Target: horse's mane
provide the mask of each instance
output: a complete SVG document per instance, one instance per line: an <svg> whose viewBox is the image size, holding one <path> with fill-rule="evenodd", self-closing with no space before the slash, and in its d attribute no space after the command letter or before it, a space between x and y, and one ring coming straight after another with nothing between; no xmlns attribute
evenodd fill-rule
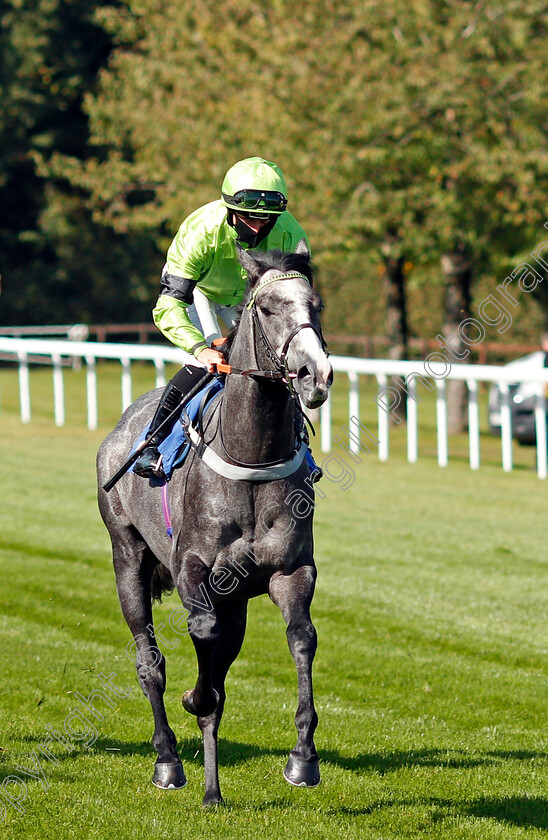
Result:
<svg viewBox="0 0 548 840"><path fill-rule="evenodd" d="M255 276L250 278L243 301L237 308L237 319L235 325L229 332L226 338L226 354L229 351L237 331L242 313L248 301L255 280L272 268L284 272L294 271L304 275L312 286L314 277L314 270L309 254L301 254L290 252L283 252L278 249L266 252L253 251L253 258L257 268Z"/></svg>
<svg viewBox="0 0 548 840"><path fill-rule="evenodd" d="M291 271L296 271L305 275L311 284L313 280L313 269L309 254L303 254L288 252L283 252L279 250L274 250L266 252L253 251L252 254L257 267L256 276L264 274L268 269L276 269L284 272ZM252 280L257 279L254 276Z"/></svg>

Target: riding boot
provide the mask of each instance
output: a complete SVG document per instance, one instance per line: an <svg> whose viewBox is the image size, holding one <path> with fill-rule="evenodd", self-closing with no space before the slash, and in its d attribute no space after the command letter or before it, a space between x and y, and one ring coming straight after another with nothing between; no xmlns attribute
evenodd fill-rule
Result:
<svg viewBox="0 0 548 840"><path fill-rule="evenodd" d="M149 428L149 434L152 433L147 446L143 450L136 461L134 467L135 474L145 478L156 477L166 479L162 467L162 457L157 448L171 431L177 419L177 415L174 415L171 421L163 426L159 431L155 431L167 418L177 406L181 400L183 392L170 381L166 386L162 394Z"/></svg>

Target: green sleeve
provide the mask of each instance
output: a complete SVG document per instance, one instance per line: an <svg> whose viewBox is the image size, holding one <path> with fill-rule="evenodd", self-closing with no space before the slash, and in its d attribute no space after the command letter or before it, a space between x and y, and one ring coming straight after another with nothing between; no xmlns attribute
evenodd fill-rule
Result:
<svg viewBox="0 0 548 840"><path fill-rule="evenodd" d="M187 352L197 355L207 344L203 335L191 322L186 310L188 305L168 295L160 295L152 314L154 322L160 331L171 343Z"/></svg>
<svg viewBox="0 0 548 840"><path fill-rule="evenodd" d="M174 268L176 274L190 279L196 282L200 281L211 266L216 246L216 238L218 234L218 224L215 212L219 213L217 206L221 202L213 202L196 210L182 222L167 252L167 261L171 272Z"/></svg>

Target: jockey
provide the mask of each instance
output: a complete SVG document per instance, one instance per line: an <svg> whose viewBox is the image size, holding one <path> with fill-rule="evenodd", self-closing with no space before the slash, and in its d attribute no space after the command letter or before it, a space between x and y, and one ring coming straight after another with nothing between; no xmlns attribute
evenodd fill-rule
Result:
<svg viewBox="0 0 548 840"><path fill-rule="evenodd" d="M230 329L235 323L237 305L243 300L248 278L237 257L236 242L245 249L294 251L302 238L309 245L305 231L287 210L287 187L281 170L276 164L258 157L251 157L234 164L227 172L221 188L221 198L199 208L184 220L167 252L167 260L162 273L160 294L153 312L154 322L161 332L175 345L195 356L198 365L186 364L167 385L162 395L150 427L152 434L150 441L135 463L134 472L143 477L164 477L158 446L171 430L163 427L157 435L153 433L179 403L181 399L203 376L205 367L213 374L216 364L225 361L222 353L210 346L213 340L221 337L218 315Z"/></svg>

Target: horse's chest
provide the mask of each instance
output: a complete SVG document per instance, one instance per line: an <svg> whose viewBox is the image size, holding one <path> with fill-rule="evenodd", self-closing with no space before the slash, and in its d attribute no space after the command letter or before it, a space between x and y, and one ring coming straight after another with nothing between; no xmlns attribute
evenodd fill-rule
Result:
<svg viewBox="0 0 548 840"><path fill-rule="evenodd" d="M185 563L185 557L198 557L210 571L212 588L219 595L232 595L236 597L247 597L267 591L269 580L275 572L289 573L299 561L311 541L311 523L309 517L299 518L294 516L293 508L286 500L295 488L288 481L259 484L252 486L212 478L206 472L200 494L187 491L187 501L182 518L174 523L178 535L175 541L174 550L178 556L173 558L174 564Z"/></svg>

